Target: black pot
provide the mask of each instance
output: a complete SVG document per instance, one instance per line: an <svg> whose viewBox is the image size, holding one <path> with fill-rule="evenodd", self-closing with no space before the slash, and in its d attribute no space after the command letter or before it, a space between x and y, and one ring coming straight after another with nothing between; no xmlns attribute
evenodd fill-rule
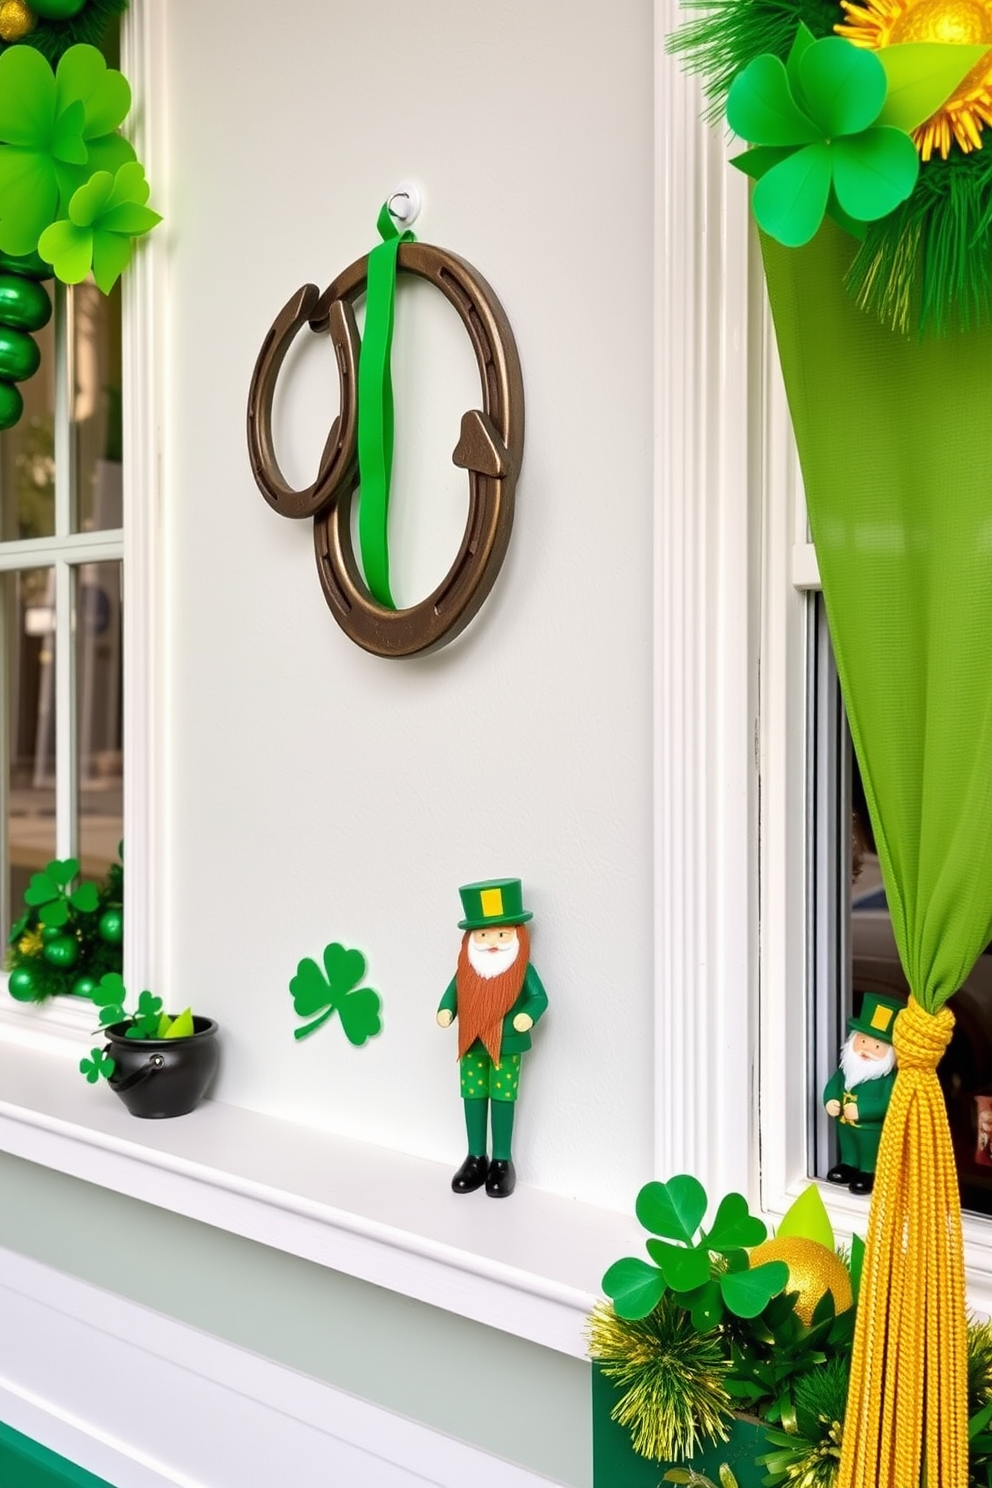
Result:
<svg viewBox="0 0 992 1488"><path fill-rule="evenodd" d="M133 1116L152 1119L180 1116L192 1111L203 1096L217 1068L219 1057L216 1021L194 1015L194 1035L174 1039L130 1038L126 1036L129 1024L125 1022L112 1025L105 1031L108 1042L105 1051L114 1059L116 1067L108 1082Z"/></svg>

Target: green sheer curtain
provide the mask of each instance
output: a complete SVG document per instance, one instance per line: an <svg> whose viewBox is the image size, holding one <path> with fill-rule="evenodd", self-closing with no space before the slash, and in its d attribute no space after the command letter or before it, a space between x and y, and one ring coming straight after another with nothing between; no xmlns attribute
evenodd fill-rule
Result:
<svg viewBox="0 0 992 1488"><path fill-rule="evenodd" d="M915 1426L902 1422L925 1456L928 1488L957 1488L965 1405L960 1359L937 1361L937 1332L915 1320L919 1309L951 1310L946 1326L963 1330L963 1265L950 1142L934 1070L952 1020L930 1018L961 985L992 934L992 328L923 341L899 337L859 310L843 287L855 242L828 223L807 247L795 251L763 239L765 269L839 675L870 809L897 946L917 1007L897 1021L896 1047L901 1069L884 1136L869 1231L869 1250L881 1248L883 1227L894 1254L869 1266L877 1295L862 1296L858 1332L884 1322L887 1341L877 1341L869 1386L880 1418L846 1455L841 1482L884 1482L896 1459L868 1460L893 1451L886 1410L925 1413ZM918 1352L922 1381L903 1408L890 1374ZM936 1040L932 1053L909 1049L907 1019L920 1013L915 1032ZM897 1488L914 1488L921 1478L918 1464ZM916 1327L918 1347L895 1335ZM898 1217L899 1205L924 1210ZM895 1293L914 1287L905 1305ZM850 1453L861 1456L856 1476Z"/></svg>

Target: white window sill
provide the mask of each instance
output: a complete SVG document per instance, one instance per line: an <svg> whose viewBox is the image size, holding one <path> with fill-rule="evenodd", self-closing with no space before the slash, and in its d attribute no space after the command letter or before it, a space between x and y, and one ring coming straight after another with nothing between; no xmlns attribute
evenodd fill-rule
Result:
<svg viewBox="0 0 992 1488"><path fill-rule="evenodd" d="M77 1062L92 1042L93 1008L67 998L43 1009L11 1003L0 993L0 1150L401 1293L575 1357L585 1357L584 1325L606 1267L621 1255L640 1253L644 1238L635 1218L520 1186L509 1203L492 1202L483 1193L461 1198L450 1191L451 1168L208 1100L186 1117L148 1122L132 1117L105 1084L95 1089L80 1076Z"/></svg>

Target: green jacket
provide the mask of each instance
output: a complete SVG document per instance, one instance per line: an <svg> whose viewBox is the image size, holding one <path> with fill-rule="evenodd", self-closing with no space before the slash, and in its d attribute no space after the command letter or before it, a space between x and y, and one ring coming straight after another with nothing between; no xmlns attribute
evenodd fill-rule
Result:
<svg viewBox="0 0 992 1488"><path fill-rule="evenodd" d="M858 1127L882 1126L894 1086L897 1072L893 1070L889 1075L861 1082L848 1094L858 1107ZM824 1104L833 1099L840 1101L844 1106L844 1095L848 1093L845 1085L843 1071L839 1068L828 1082L823 1093Z"/></svg>
<svg viewBox="0 0 992 1488"><path fill-rule="evenodd" d="M536 1025L548 1006L547 994L533 965L528 963L520 993L504 1018L500 1053L517 1053L530 1048L532 1043L530 1030L520 1032L513 1027L513 1019L521 1013L527 1014ZM457 1018L457 976L448 986L439 1004L438 1011L449 1010ZM477 1038L472 1045L473 1049L482 1047L481 1041Z"/></svg>

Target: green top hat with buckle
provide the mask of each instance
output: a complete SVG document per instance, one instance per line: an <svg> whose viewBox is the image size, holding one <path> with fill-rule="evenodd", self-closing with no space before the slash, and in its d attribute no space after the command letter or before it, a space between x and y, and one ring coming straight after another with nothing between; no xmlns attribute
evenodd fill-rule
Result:
<svg viewBox="0 0 992 1488"><path fill-rule="evenodd" d="M890 1044L892 1043L893 1025L898 1014L904 1010L905 1004L900 998L879 994L865 993L859 1016L848 1019L848 1031L852 1033L858 1032Z"/></svg>
<svg viewBox="0 0 992 1488"><path fill-rule="evenodd" d="M459 921L459 928L472 931L494 925L515 925L531 920L532 913L522 908L522 885L520 879L498 879L463 886L459 888L465 918Z"/></svg>

